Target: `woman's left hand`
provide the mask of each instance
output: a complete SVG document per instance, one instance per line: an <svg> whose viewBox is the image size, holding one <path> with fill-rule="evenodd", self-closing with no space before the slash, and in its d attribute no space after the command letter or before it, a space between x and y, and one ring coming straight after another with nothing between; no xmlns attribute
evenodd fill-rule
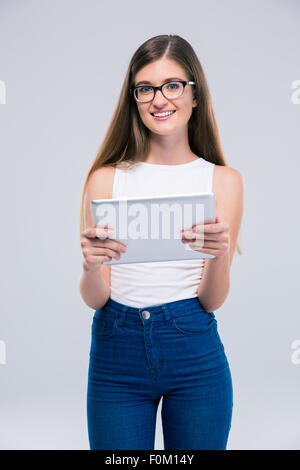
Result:
<svg viewBox="0 0 300 470"><path fill-rule="evenodd" d="M230 251L230 237L229 224L225 221L221 221L218 215L216 215L216 223L212 224L209 223L194 225L191 230L181 230L182 243L188 243L191 248L196 251L214 255L217 258L222 258Z"/></svg>

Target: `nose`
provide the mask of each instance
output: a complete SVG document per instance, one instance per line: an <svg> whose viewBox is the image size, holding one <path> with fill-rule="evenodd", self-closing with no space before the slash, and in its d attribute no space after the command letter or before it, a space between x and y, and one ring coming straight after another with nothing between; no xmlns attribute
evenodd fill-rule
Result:
<svg viewBox="0 0 300 470"><path fill-rule="evenodd" d="M168 101L164 96L160 90L155 90L155 94L153 99L152 104L156 105L156 106L160 107Z"/></svg>

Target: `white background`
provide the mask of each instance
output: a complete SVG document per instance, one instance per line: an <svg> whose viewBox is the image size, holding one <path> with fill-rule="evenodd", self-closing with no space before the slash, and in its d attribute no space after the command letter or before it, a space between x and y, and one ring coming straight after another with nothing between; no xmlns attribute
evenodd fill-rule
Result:
<svg viewBox="0 0 300 470"><path fill-rule="evenodd" d="M300 2L296 0L199 0L162 2L155 0L114 1L78 0L0 0L0 79L6 83L6 104L0 104L1 268L0 272L1 300L0 339L6 343L6 364L0 364L0 449L89 449L86 415L86 392L92 310L83 303L78 289L82 260L79 238L79 205L83 181L111 119L131 56L144 41L157 34L178 34L190 42L198 55L207 77L227 163L241 172L245 182L245 203L241 234L243 256L236 254L232 265L230 294L222 307L215 312L219 329L231 368L234 388L234 409L228 449L300 449L299 414L300 366L292 362L292 341L300 339L299 300L299 130L300 104L292 104L292 82L300 79L299 58L300 31L299 26ZM156 449L163 449L160 404L157 416Z"/></svg>

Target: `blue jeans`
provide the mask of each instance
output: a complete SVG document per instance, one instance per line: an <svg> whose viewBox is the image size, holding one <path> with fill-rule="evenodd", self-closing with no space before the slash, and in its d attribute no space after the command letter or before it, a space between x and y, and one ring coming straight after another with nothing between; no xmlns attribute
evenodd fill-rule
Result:
<svg viewBox="0 0 300 470"><path fill-rule="evenodd" d="M157 407L162 396L161 412L164 444L164 450L215 449L226 449L232 419L233 395L231 373L222 342L217 330L217 321L213 312L207 312L196 297L143 308L135 308L116 302L110 297L105 305L94 313L91 329L91 345L89 361L87 392L87 418L90 449L121 450L154 450Z"/></svg>

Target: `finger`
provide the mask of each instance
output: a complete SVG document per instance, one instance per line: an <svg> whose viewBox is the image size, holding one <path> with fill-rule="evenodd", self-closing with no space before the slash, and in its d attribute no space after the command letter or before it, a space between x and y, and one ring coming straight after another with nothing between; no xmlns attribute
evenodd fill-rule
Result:
<svg viewBox="0 0 300 470"><path fill-rule="evenodd" d="M198 240L213 241L218 242L220 239L222 235L222 232L214 233L204 233L206 234L195 232L190 232L190 235L186 236L182 236L182 240L186 242L187 241L194 240Z"/></svg>
<svg viewBox="0 0 300 470"><path fill-rule="evenodd" d="M106 248L107 247L116 251L118 251L125 252L127 248L125 244L114 239L108 238L104 240L98 240L94 242L95 244Z"/></svg>
<svg viewBox="0 0 300 470"><path fill-rule="evenodd" d="M196 248L201 248L205 249L208 248L215 249L219 249L219 242L209 241L205 241L205 243L201 243L201 241L197 240L193 242L188 243L193 247Z"/></svg>
<svg viewBox="0 0 300 470"><path fill-rule="evenodd" d="M209 224L209 223L199 226L195 226L195 231L193 228L192 232L195 233L199 232L210 233L216 233L224 231L225 227L226 229L226 224L223 222L217 222L219 223Z"/></svg>
<svg viewBox="0 0 300 470"><path fill-rule="evenodd" d="M204 233L195 232L189 231L191 230L186 230L185 232L184 230L183 236L184 238L189 240L192 239L204 239Z"/></svg>
<svg viewBox="0 0 300 470"><path fill-rule="evenodd" d="M98 265L99 262L110 261L112 260L112 257L110 256L104 255L100 256L90 255L88 259L88 265Z"/></svg>
<svg viewBox="0 0 300 470"><path fill-rule="evenodd" d="M89 256L108 256L112 257L116 259L120 259L121 255L119 251L115 251L115 250L109 248L105 248L91 247L89 251Z"/></svg>
<svg viewBox="0 0 300 470"><path fill-rule="evenodd" d="M113 230L107 227L96 227L96 236L101 240L103 240L113 236Z"/></svg>
<svg viewBox="0 0 300 470"><path fill-rule="evenodd" d="M197 243L190 243L189 246L194 250L207 253L216 255L217 252L218 254L218 249L216 248L209 248L206 246L197 246Z"/></svg>
<svg viewBox="0 0 300 470"><path fill-rule="evenodd" d="M185 235L186 234L189 236L195 236L196 233L199 233L203 235L205 231L205 225L203 224L197 224L199 225L195 225L190 229L182 229L180 233L181 235Z"/></svg>
<svg viewBox="0 0 300 470"><path fill-rule="evenodd" d="M187 244L193 249L203 248L205 245L203 240L201 241L197 240L195 241L191 241Z"/></svg>
<svg viewBox="0 0 300 470"><path fill-rule="evenodd" d="M84 231L82 232L82 236L83 236L90 239L98 237L98 233L100 236L104 236L105 234L109 234L108 228L90 227Z"/></svg>

